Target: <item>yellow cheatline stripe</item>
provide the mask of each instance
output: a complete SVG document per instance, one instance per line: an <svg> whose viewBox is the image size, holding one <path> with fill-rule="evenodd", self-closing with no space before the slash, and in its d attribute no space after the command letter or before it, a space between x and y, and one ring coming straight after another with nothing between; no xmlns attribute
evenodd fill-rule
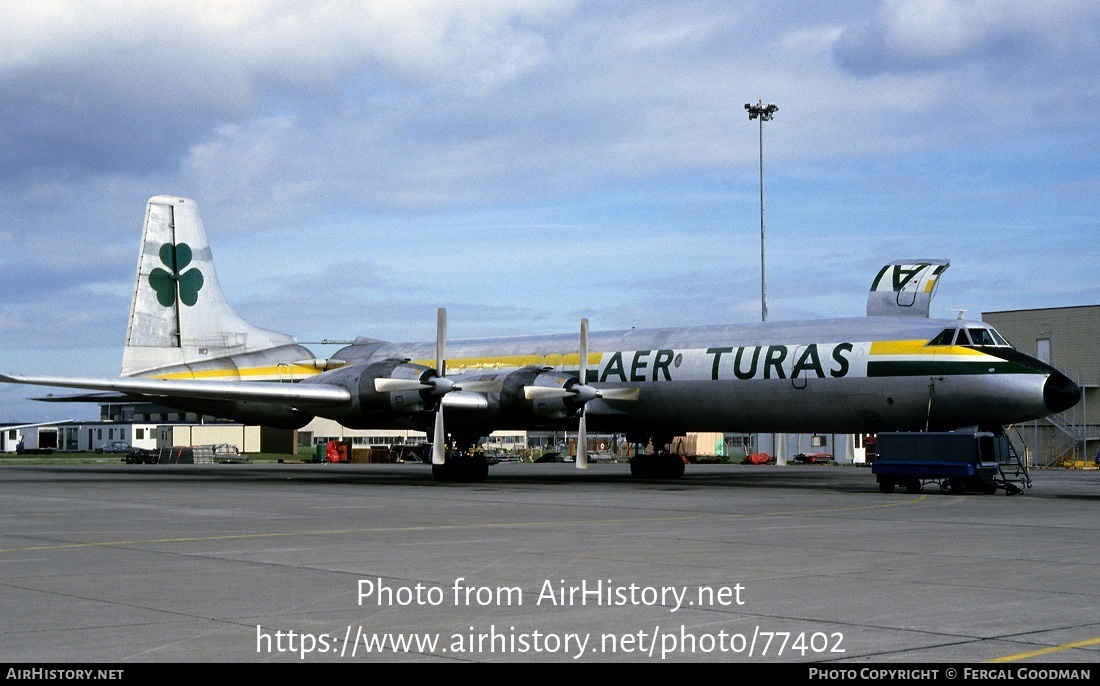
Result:
<svg viewBox="0 0 1100 686"><path fill-rule="evenodd" d="M1058 645L1027 652L1004 656L986 661L992 663L1013 662L1032 658L1066 650L1091 646L1096 645L1100 645L1100 637L1077 642Z"/></svg>
<svg viewBox="0 0 1100 686"><path fill-rule="evenodd" d="M961 346L927 346L927 340L910 340L876 341L871 343L870 354L883 356L888 355L910 355L926 357L934 355L943 356L947 355L964 357L987 356L982 351Z"/></svg>
<svg viewBox="0 0 1100 686"><path fill-rule="evenodd" d="M446 359L447 372L452 373L463 372L492 371L498 369L509 369L530 366L563 368L561 367L579 367L580 353L552 353L544 355L527 355L451 358ZM588 358L590 368L598 364L602 358L602 353L596 353L590 352ZM421 360L411 360L411 363L430 367L434 367L435 359L423 359Z"/></svg>
<svg viewBox="0 0 1100 686"><path fill-rule="evenodd" d="M153 378L172 380L235 380L242 379L259 380L263 377L267 377L273 380L308 377L318 374L319 370L313 367L298 365L282 365L261 367L201 370L157 375Z"/></svg>
<svg viewBox="0 0 1100 686"><path fill-rule="evenodd" d="M312 367L300 365L285 365L247 368L202 370L158 375L152 378L171 380L280 380L299 379L316 375L321 371ZM449 372L491 371L497 369L509 369L527 366L554 367L579 367L579 353L562 353L558 354L479 357L447 359L447 367ZM410 363L434 368L435 359L410 360ZM589 352L589 366L598 365L603 354Z"/></svg>
<svg viewBox="0 0 1100 686"><path fill-rule="evenodd" d="M0 554L86 548L197 542L204 542L308 536L324 536L392 532L470 530L528 528L577 524L581 521L562 521L554 522L540 520L531 522L508 522L444 525L357 528L347 529L292 531L279 532L151 539L141 539L76 543L65 543L0 549ZM887 503L841 508L821 508L809 510L754 513L757 516L797 516L889 508L922 503L929 496L921 495L916 498ZM611 519L599 520L598 524L631 524L665 522L712 521L716 518L712 514L664 517ZM745 514L732 514L719 516L725 519L741 519ZM587 525L591 520L584 520Z"/></svg>
<svg viewBox="0 0 1100 686"><path fill-rule="evenodd" d="M875 341L871 343L870 352L871 355L932 355L943 348L930 348L926 345L928 340L920 339L922 340L905 340Z"/></svg>

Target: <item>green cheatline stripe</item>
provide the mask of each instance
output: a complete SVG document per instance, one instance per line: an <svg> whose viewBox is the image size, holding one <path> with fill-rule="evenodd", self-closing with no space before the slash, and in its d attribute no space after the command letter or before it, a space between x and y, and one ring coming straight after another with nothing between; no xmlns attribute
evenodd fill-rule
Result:
<svg viewBox="0 0 1100 686"><path fill-rule="evenodd" d="M1043 372L1019 364L1000 360L979 362L949 361L868 361L867 377L902 376L956 375L1011 374L1039 374Z"/></svg>

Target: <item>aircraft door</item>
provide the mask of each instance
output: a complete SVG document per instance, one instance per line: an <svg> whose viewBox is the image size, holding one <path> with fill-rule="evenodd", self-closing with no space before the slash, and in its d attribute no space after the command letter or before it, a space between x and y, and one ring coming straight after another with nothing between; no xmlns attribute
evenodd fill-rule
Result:
<svg viewBox="0 0 1100 686"><path fill-rule="evenodd" d="M795 348L792 360L792 369L790 377L793 387L797 389L803 389L807 387L808 383L809 375L813 373L812 371L807 372L805 368L798 363L806 353L808 345L800 345Z"/></svg>
<svg viewBox="0 0 1100 686"><path fill-rule="evenodd" d="M914 305L917 299L918 287L922 283L920 279L912 278L904 283L897 291L896 297L898 306L903 307L910 307Z"/></svg>

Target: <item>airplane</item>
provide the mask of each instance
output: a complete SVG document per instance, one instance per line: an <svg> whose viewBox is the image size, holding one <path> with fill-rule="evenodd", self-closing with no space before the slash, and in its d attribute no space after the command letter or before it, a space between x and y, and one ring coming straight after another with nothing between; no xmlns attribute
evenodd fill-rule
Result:
<svg viewBox="0 0 1100 686"><path fill-rule="evenodd" d="M979 321L930 318L930 304L948 259L906 259L887 262L872 280L865 317L588 333L588 320L582 320L579 334L535 335L447 341L445 309L438 310L436 341L399 343L360 337L327 359L319 359L292 336L255 327L238 316L221 292L198 206L190 199L161 195L148 200L121 373L117 379L0 374L2 382L94 390L243 422L297 429L319 416L353 428L421 429L431 436L433 472L438 479L483 481L488 463L466 449L492 430L565 430L578 432L577 468L587 467L587 430L624 434L630 443L658 446L654 455L636 455L630 469L638 477L676 478L683 474L683 460L660 448L685 432L870 433L886 431L990 430L1063 412L1081 400L1081 389L1055 367L1017 351L991 326Z"/></svg>

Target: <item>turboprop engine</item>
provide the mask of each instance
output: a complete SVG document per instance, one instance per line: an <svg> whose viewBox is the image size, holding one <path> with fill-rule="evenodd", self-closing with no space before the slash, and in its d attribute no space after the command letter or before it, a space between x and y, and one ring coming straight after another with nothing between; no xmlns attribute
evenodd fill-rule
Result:
<svg viewBox="0 0 1100 686"><path fill-rule="evenodd" d="M390 359L363 365L353 365L324 373L304 383L311 382L342 386L352 394L352 404L341 413L346 417L338 418L343 424L347 418L359 416L367 417L388 414L410 415L435 409L439 399L426 392L433 388L431 381L438 378L433 368L397 359Z"/></svg>
<svg viewBox="0 0 1100 686"><path fill-rule="evenodd" d="M576 419L584 402L578 402L575 390L581 383L575 376L553 371L549 368L527 367L507 374L502 381L502 388L499 399L500 411L502 415L525 425L551 423L557 420Z"/></svg>

